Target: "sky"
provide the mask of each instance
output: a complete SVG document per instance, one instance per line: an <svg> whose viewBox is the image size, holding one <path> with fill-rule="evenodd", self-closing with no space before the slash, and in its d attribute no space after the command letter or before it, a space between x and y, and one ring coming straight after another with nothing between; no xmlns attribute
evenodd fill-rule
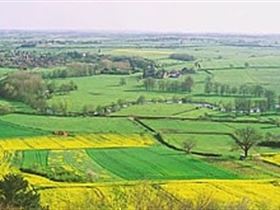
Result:
<svg viewBox="0 0 280 210"><path fill-rule="evenodd" d="M149 1L145 0L141 1L107 1L57 1L53 0L45 1L39 0L27 1L21 0L15 1L11 0L7 1L0 0L0 29L50 30L77 30L130 31L140 32L144 31L153 32L199 32L203 33L207 32L222 33L248 33L255 34L280 33L280 2L266 1L209 1Z"/></svg>

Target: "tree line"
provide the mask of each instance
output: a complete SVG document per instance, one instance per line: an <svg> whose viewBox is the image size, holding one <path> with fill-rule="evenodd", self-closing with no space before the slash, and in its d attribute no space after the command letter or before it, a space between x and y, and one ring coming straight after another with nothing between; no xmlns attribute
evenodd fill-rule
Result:
<svg viewBox="0 0 280 210"><path fill-rule="evenodd" d="M73 90L77 90L78 86L72 81L66 83L58 84L54 81L48 82L44 80L40 74L20 71L10 74L0 82L0 96L7 99L16 101L20 101L31 106L33 108L41 112L45 112L48 108L47 101L49 99L56 94L66 94ZM7 112L7 107L1 110Z"/></svg>
<svg viewBox="0 0 280 210"><path fill-rule="evenodd" d="M157 80L151 77L147 78L143 80L143 85L146 91L156 91L154 90L165 92L191 92L193 87L195 83L191 76L187 76L183 81L175 80L166 80L160 79L162 80Z"/></svg>
<svg viewBox="0 0 280 210"><path fill-rule="evenodd" d="M225 84L217 82L213 82L211 78L212 77L207 77L205 82L204 89L204 93L207 94L214 94L222 96L230 96L235 95L248 96L261 97L265 97L266 95L273 94L268 90L266 90L263 86L259 85L253 85L243 84L239 86L232 86L228 84Z"/></svg>
<svg viewBox="0 0 280 210"><path fill-rule="evenodd" d="M194 61L195 59L195 57L191 55L183 53L172 53L174 54L170 54L169 57L171 59L179 60L184 61Z"/></svg>
<svg viewBox="0 0 280 210"><path fill-rule="evenodd" d="M230 112L234 110L240 112L250 113L254 109L258 112L262 112L271 111L276 109L277 102L280 106L280 98L278 95L278 103L277 100L277 96L275 92L271 90L267 90L267 89L260 85L251 85L243 84L239 86L231 86L227 84L217 83L219 82L213 82L209 76L205 82L204 89L204 93L208 95L213 94L220 96L232 96L236 97L234 103L230 102L221 104L225 111ZM252 99L253 96L256 99Z"/></svg>

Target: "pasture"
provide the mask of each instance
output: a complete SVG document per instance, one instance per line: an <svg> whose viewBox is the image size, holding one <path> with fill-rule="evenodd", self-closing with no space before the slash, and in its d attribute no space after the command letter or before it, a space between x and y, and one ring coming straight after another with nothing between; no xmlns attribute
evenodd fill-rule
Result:
<svg viewBox="0 0 280 210"><path fill-rule="evenodd" d="M249 69L235 70L221 70L211 71L213 75L214 81L218 81L217 82L229 84L234 86L238 86L244 84L250 84L261 85L266 88L274 91L278 94L280 89L279 80L280 82L279 69L277 68L272 69L260 68L253 68L253 67ZM242 80L239 78L242 77Z"/></svg>
<svg viewBox="0 0 280 210"><path fill-rule="evenodd" d="M110 119L99 117L64 117L44 116L11 114L1 117L0 117L3 121L13 123L15 124L32 128L41 129L47 131L51 131L64 130L69 132L78 133L144 133L143 128L138 126L138 125L128 119L124 118L110 118Z"/></svg>
<svg viewBox="0 0 280 210"><path fill-rule="evenodd" d="M97 75L89 77L80 77L61 79L56 79L57 84L61 84L67 82L72 81L78 86L78 90L72 91L68 94L64 95L56 95L51 99L49 100L49 104L55 103L61 101L65 101L68 103L68 107L69 111L81 112L85 105L92 105L95 109L98 106L102 106L109 105L113 103L116 103L119 99L124 100L129 102L136 101L139 96L144 96L146 100L157 99L171 99L173 96L182 97L189 95L187 92L165 92L156 90L150 91L146 91L144 87L141 74L136 74L132 75L126 75L122 76L118 75ZM200 83L206 79L206 74L202 72L197 74L193 75L193 79L198 83L194 88L194 93L199 93L203 88L203 84ZM125 79L127 85L119 85L121 78ZM180 78L181 81L184 77Z"/></svg>
<svg viewBox="0 0 280 210"><path fill-rule="evenodd" d="M134 116L132 115L139 116L175 116L180 115L187 112L187 113L191 112L196 109L195 105L189 104L169 104L160 103L156 104L134 105L127 108L125 108L115 113L112 114L115 115L123 115L125 116L129 115Z"/></svg>
<svg viewBox="0 0 280 210"><path fill-rule="evenodd" d="M195 146L192 151L207 153L211 153L227 155L236 155L236 151L232 151L232 149L234 145L234 140L231 136L227 135L203 134L178 134L174 133L176 134L164 134L163 137L167 142L177 147L182 148L185 141L191 140L195 142Z"/></svg>
<svg viewBox="0 0 280 210"><path fill-rule="evenodd" d="M16 137L20 138L21 137L38 136L46 134L47 132L30 128L27 128L23 126L18 125L0 120L0 139L3 138L10 138Z"/></svg>
<svg viewBox="0 0 280 210"><path fill-rule="evenodd" d="M179 120L173 119L175 120L166 119L158 120L150 119L146 119L142 121L154 129L163 133L195 133L216 134L214 133L223 134L228 134L233 133L236 129L248 127L252 127L259 131L263 135L267 132L272 132L278 134L280 133L280 128L272 124L266 123L256 123L234 122L220 122L210 121L188 120Z"/></svg>

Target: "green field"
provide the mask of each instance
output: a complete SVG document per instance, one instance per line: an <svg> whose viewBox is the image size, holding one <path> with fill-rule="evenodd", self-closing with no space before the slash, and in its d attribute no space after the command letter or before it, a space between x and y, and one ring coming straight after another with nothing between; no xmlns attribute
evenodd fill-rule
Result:
<svg viewBox="0 0 280 210"><path fill-rule="evenodd" d="M263 68L257 69L253 68L240 70L222 70L212 71L212 72L214 76L214 80L221 83L224 83L237 86L244 84L257 84L274 91L279 94L280 87L279 80L280 82L280 77L279 72L280 66L279 69L267 69Z"/></svg>
<svg viewBox="0 0 280 210"><path fill-rule="evenodd" d="M93 133L143 133L144 129L140 127L133 122L127 119L123 118L108 118L110 119L99 117L61 117L28 115L11 114L1 117L2 120L8 122L12 122L16 124L33 128L36 128L48 131L52 131L63 130L70 132Z"/></svg>
<svg viewBox="0 0 280 210"><path fill-rule="evenodd" d="M194 157L167 149L163 147L151 147L149 148L134 148L112 149L87 149L85 154L85 150L52 150L48 151L46 150L20 151L16 153L13 159L13 164L21 170L25 172L36 174L47 177L54 180L67 181L74 181L81 182L93 180L98 181L108 181L124 179L127 180L150 179L188 179L211 178L222 178L227 179L236 178L236 176L229 172L218 167L212 166Z"/></svg>
<svg viewBox="0 0 280 210"><path fill-rule="evenodd" d="M236 178L236 176L222 169L211 166L200 160L191 156L187 156L186 154L177 152L161 147L153 147L149 148L109 149L99 150L95 149L87 150L88 155L100 165L118 176L128 180L147 179L187 179L210 178L228 178L226 179Z"/></svg>
<svg viewBox="0 0 280 210"><path fill-rule="evenodd" d="M167 117L198 118L203 117L207 115L208 116L216 116L221 113L217 111L206 108L201 108L197 106L199 105L193 104L182 104L168 102L170 103L150 103L142 105L133 105L126 108L124 108L117 112L111 114L114 115L133 116L133 115L137 116L156 117Z"/></svg>
<svg viewBox="0 0 280 210"><path fill-rule="evenodd" d="M48 152L47 150L43 151L42 150L40 151L24 151L22 154L23 157L22 158L23 160L21 164L21 168L28 168L32 169L39 168L40 170L44 170L48 165Z"/></svg>
<svg viewBox="0 0 280 210"><path fill-rule="evenodd" d="M143 120L143 122L150 126L156 130L157 130L164 133L205 133L205 134L210 133L233 133L236 129L248 127L248 126L257 129L260 133L264 134L267 132L280 133L280 128L272 124L254 123L244 123L222 122L203 121L191 120L171 120L167 119L157 120L150 120L146 119L148 120Z"/></svg>
<svg viewBox="0 0 280 210"><path fill-rule="evenodd" d="M75 82L78 87L78 91L73 91L66 95L58 95L53 97L49 102L51 104L60 101L67 101L68 105L68 109L71 111L82 111L84 105L92 105L96 108L99 104L100 106L109 105L115 103L120 99L128 101L136 101L138 97L143 95L147 99L170 99L174 96L183 97L189 95L185 92L169 92L151 91L147 91L144 89L142 80L139 80L139 76L141 79L141 74L134 75L127 76L111 75L99 75L88 77L80 77L54 80L59 84L64 83L71 80ZM195 87L194 92L199 93L203 88L203 84L199 83L205 81L206 75L204 72L193 75L194 79L198 83ZM121 87L119 84L121 78L125 78L127 84ZM183 77L179 79L183 79Z"/></svg>
<svg viewBox="0 0 280 210"><path fill-rule="evenodd" d="M33 128L28 128L21 126L15 125L17 124L7 122L0 120L0 138L6 138L23 137L34 136L38 136L43 135L48 133L43 131L32 129Z"/></svg>
<svg viewBox="0 0 280 210"><path fill-rule="evenodd" d="M115 113L112 114L115 115L129 115L148 116L175 116L180 115L184 113L188 113L195 109L195 105L189 104L168 104L160 103L158 104L154 104L134 105L127 108L125 108Z"/></svg>
<svg viewBox="0 0 280 210"><path fill-rule="evenodd" d="M193 151L199 152L210 153L223 154L232 155L236 155L236 151L231 151L232 148L234 144L234 140L231 136L225 135L217 135L189 134L164 134L163 137L167 142L180 148L183 148L183 145L184 141L190 140L194 141L196 145L193 149Z"/></svg>
<svg viewBox="0 0 280 210"><path fill-rule="evenodd" d="M86 154L85 150L32 150L30 151L20 151L16 152L14 157L12 161L13 165L19 169L24 172L35 174L46 177L53 180L61 181L68 182L66 181L85 182L97 181L99 182L116 180L120 179L106 170L96 163Z"/></svg>

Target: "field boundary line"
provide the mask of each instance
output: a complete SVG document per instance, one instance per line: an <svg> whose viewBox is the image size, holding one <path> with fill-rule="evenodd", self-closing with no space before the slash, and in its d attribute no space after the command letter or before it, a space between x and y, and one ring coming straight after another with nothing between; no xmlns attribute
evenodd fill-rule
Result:
<svg viewBox="0 0 280 210"><path fill-rule="evenodd" d="M163 145L171 149L181 152L185 152L186 151L181 148L175 146L175 145L168 143L170 142L165 141L161 134L143 122L139 119L137 118L133 118L135 122L147 129L152 133L153 133L154 138L162 145ZM207 156L218 157L222 156L221 154L211 153L206 153L194 151L191 152L191 153L196 155Z"/></svg>

